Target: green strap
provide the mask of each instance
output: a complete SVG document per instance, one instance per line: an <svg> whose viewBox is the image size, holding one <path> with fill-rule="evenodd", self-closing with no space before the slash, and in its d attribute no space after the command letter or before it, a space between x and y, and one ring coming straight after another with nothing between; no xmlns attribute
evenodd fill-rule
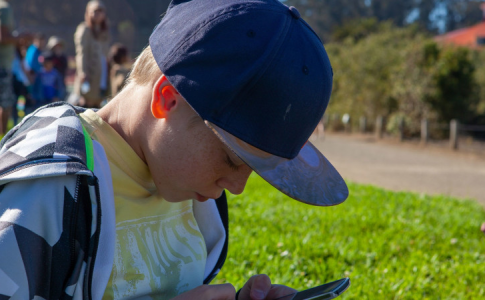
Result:
<svg viewBox="0 0 485 300"><path fill-rule="evenodd" d="M84 126L82 124L84 137L85 142L86 152L86 163L89 170L93 172L94 168L93 148L93 144L92 140L89 135Z"/></svg>

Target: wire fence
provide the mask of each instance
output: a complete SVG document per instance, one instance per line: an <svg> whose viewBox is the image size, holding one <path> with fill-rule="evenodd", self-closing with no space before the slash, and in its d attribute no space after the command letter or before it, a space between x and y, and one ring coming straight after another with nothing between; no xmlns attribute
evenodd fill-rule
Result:
<svg viewBox="0 0 485 300"><path fill-rule="evenodd" d="M374 134L377 139L381 139L394 136L401 141L410 140L419 140L421 144L435 143L444 144L448 143L449 147L454 150L461 148L468 148L480 151L485 153L485 125L460 124L457 120L453 120L449 123L432 122L425 119L420 122L406 123L403 117L397 124L390 129L384 117L380 116L372 120L365 117L358 118L358 122L346 115L341 118L336 114L329 116L324 116L322 122L327 130L335 131L356 132L364 134Z"/></svg>
<svg viewBox="0 0 485 300"><path fill-rule="evenodd" d="M459 129L461 131L478 132L485 132L485 126L481 125L466 125L460 124Z"/></svg>

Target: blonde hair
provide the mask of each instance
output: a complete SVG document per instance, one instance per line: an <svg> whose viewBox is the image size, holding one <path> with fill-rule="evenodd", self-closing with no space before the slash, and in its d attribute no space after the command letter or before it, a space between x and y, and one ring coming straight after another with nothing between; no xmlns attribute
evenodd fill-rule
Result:
<svg viewBox="0 0 485 300"><path fill-rule="evenodd" d="M162 75L162 73L157 64L153 56L150 46L147 46L137 58L133 66L128 79L130 83L133 82L140 85L147 85L152 83Z"/></svg>

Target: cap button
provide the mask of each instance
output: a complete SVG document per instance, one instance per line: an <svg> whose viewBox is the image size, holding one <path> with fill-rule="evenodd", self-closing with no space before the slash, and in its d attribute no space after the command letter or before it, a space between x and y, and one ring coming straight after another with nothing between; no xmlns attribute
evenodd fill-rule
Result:
<svg viewBox="0 0 485 300"><path fill-rule="evenodd" d="M301 17L301 16L298 10L293 6L292 6L288 8L290 9L289 10L293 18L298 19Z"/></svg>

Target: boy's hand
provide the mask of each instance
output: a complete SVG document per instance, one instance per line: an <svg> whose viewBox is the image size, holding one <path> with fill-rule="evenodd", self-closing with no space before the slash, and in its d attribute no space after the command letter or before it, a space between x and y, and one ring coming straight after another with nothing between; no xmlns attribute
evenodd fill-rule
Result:
<svg viewBox="0 0 485 300"><path fill-rule="evenodd" d="M236 292L234 286L230 284L222 284L218 285L202 285L184 293L172 299L173 300L191 300L195 299L206 300L234 300Z"/></svg>
<svg viewBox="0 0 485 300"><path fill-rule="evenodd" d="M259 274L251 277L244 286L241 290L238 296L238 300L270 300L285 296L292 293L297 292L296 290L283 285L271 284L271 280L268 276L264 274Z"/></svg>

